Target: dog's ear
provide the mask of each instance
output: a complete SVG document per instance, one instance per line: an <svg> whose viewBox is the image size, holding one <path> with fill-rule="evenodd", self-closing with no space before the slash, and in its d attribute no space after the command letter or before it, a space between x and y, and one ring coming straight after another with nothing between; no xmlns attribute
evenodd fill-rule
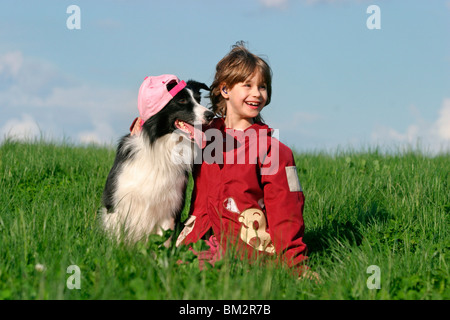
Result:
<svg viewBox="0 0 450 320"><path fill-rule="evenodd" d="M202 89L208 91L210 91L210 88L204 83L199 82L194 80L190 80L187 82L187 86L197 92L200 93L201 88Z"/></svg>
<svg viewBox="0 0 450 320"><path fill-rule="evenodd" d="M200 91L201 89L205 90L210 91L210 88L204 83L199 82L194 80L189 80L187 83L187 87L193 90L194 97L198 103L201 103L201 95Z"/></svg>

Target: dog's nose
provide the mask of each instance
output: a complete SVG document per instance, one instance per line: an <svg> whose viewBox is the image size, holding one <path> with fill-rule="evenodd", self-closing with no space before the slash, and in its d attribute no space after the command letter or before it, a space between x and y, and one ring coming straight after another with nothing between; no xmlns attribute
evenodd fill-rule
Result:
<svg viewBox="0 0 450 320"><path fill-rule="evenodd" d="M208 123L211 122L214 117L214 113L210 111L206 111L204 114L204 117L205 119Z"/></svg>

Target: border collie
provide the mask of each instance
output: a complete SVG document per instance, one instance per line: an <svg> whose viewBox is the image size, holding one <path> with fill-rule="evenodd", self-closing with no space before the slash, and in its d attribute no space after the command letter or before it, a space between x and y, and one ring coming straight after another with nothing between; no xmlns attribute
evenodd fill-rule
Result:
<svg viewBox="0 0 450 320"><path fill-rule="evenodd" d="M179 221L184 205L186 185L193 161L174 161L174 151L181 140L188 141L189 148L196 148L194 142L198 139L197 124L209 124L215 115L200 103L200 89L209 90L207 85L190 79L184 88L180 91L159 111L143 123L141 130L138 134L129 134L123 137L119 142L114 163L107 178L102 199L101 219L103 227L118 238L133 242L147 239L148 235L155 233L161 235L168 229L174 230L175 226ZM166 85L169 92L177 83L171 82Z"/></svg>

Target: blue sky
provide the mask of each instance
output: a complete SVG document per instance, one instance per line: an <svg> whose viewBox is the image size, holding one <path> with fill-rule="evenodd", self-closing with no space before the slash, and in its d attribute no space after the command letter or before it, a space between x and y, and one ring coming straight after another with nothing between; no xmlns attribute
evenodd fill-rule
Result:
<svg viewBox="0 0 450 320"><path fill-rule="evenodd" d="M299 151L331 149L351 147L358 148L378 145L388 149L401 145L421 145L430 151L450 150L450 0L377 0L229 0L225 1L197 0L147 1L68 1L60 0L32 1L2 0L0 4L0 142L7 134L22 138L42 135L50 139L68 139L76 143L92 142L114 144L128 129L137 112L137 93L144 76L171 73L183 79L195 79L211 85L217 63L237 40L245 40L252 52L266 57L274 73L272 102L262 113L269 126L279 130L279 140ZM66 21L71 15L65 11L72 4L79 6L81 29L68 30ZM371 4L380 7L380 29L368 29L366 23L371 14L365 11Z"/></svg>

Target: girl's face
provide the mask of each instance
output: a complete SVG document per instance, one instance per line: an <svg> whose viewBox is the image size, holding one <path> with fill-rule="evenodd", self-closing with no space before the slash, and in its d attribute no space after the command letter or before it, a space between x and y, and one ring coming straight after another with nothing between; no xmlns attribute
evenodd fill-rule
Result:
<svg viewBox="0 0 450 320"><path fill-rule="evenodd" d="M253 124L253 118L257 116L266 104L268 96L266 85L261 82L261 77L258 71L244 81L236 84L231 88L226 88L221 92L226 101L226 123L227 127L237 129L245 129Z"/></svg>

